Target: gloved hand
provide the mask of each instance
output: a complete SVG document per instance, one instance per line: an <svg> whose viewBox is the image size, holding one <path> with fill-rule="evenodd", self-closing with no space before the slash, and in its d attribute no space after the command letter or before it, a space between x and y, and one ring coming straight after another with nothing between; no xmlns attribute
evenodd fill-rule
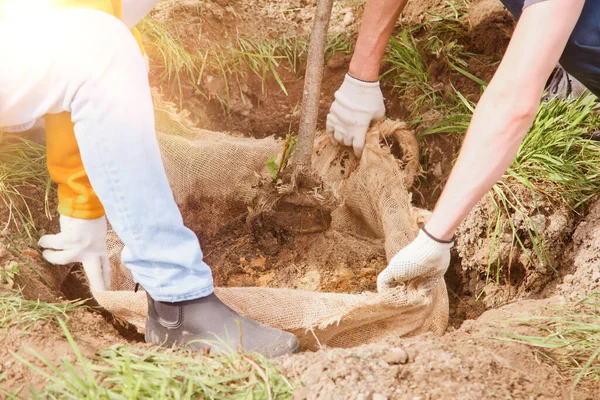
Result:
<svg viewBox="0 0 600 400"><path fill-rule="evenodd" d="M335 94L335 100L327 117L326 127L327 133L332 142L336 142L348 146L353 146L355 154L360 157L364 147L366 133L372 121L382 119L385 115L385 108L383 96L378 82L367 82L356 79L346 73L344 82Z"/></svg>
<svg viewBox="0 0 600 400"><path fill-rule="evenodd" d="M104 216L96 219L86 220L73 218L61 215L60 219L61 233L54 235L45 235L39 240L38 246L47 249L43 251L43 257L52 264L63 265L78 262L82 263L85 272L89 280L91 289L97 291L103 291L110 288L110 267L106 245L107 222Z"/></svg>
<svg viewBox="0 0 600 400"><path fill-rule="evenodd" d="M422 229L418 234L417 238L394 256L387 267L380 273L377 279L377 285L379 293L389 289L394 281L399 282L406 282L418 277L423 277L442 276L446 271L449 265L450 259L450 250L454 244L453 241L448 242L435 239Z"/></svg>

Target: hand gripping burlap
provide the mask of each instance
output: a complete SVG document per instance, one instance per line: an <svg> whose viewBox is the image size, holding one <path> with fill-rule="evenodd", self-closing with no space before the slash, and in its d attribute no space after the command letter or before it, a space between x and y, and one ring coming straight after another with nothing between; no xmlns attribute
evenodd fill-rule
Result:
<svg viewBox="0 0 600 400"><path fill-rule="evenodd" d="M262 287L216 288L218 297L237 312L270 326L291 332L299 336L303 349L311 350L323 345L338 347L350 347L377 341L389 336L407 336L429 331L440 334L445 331L448 319L448 299L444 279L440 277L417 279L383 293L346 294L313 292ZM411 207L411 196L408 191L418 170L418 147L413 134L404 123L385 121L370 129L362 158L347 157L348 150L331 144L325 135L320 134L316 140L313 167L335 199L331 228L343 235L360 235L384 239L386 255L388 260L415 237L418 231L418 221L423 218L423 211ZM233 218L231 212L241 204L251 205L257 191L257 181L267 176L266 163L269 158L283 152L283 142L272 138L258 139L236 137L223 133L195 128L183 114L178 114L168 104L156 102L157 135L168 177L178 204L184 204L192 198L223 206L211 211L210 220L217 225ZM107 241L112 270L111 291L93 293L99 304L119 318L130 322L143 332L147 308L145 292L134 292L135 285L129 272L120 262L122 244L113 232L109 231ZM401 145L403 156L399 161L390 152L385 140L392 140ZM346 151L345 163L338 162Z"/></svg>

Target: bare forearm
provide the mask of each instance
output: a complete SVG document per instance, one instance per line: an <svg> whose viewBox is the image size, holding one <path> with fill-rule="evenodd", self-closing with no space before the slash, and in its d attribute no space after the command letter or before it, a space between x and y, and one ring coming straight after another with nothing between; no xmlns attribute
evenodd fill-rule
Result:
<svg viewBox="0 0 600 400"><path fill-rule="evenodd" d="M556 64L581 13L584 0L552 0L532 5L525 9L504 57L492 81L478 104L462 148L461 153L426 228L434 236L440 239L450 239L458 226L474 206L497 181L510 165L533 119L547 78ZM548 21L558 21L549 25Z"/></svg>
<svg viewBox="0 0 600 400"><path fill-rule="evenodd" d="M458 226L474 206L492 187L501 177L512 162L525 135L535 116L537 102L518 108L505 97L502 102L502 97L488 92L481 100L475 112L460 154L432 216L425 227L432 235L440 239L450 240Z"/></svg>
<svg viewBox="0 0 600 400"><path fill-rule="evenodd" d="M350 64L349 71L350 75L358 79L366 81L374 81L378 80L381 61L390 36L396 22L401 12L405 6L408 0L368 0L366 4L354 54Z"/></svg>

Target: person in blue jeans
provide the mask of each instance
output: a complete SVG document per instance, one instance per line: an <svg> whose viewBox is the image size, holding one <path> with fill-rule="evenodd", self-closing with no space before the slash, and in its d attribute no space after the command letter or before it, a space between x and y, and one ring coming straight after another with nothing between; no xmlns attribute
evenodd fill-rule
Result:
<svg viewBox="0 0 600 400"><path fill-rule="evenodd" d="M196 235L185 226L168 182L155 134L154 112L144 56L130 30L159 0L97 0L77 8L65 7L72 2L65 0L0 0L0 131L22 131L43 115L70 113L79 152L88 178L113 228L125 244L121 259L136 281L147 291L148 307L145 336L148 342L163 345L186 345L196 350L209 348L216 352L241 350L277 356L298 351L300 343L293 334L268 327L234 312L215 296L211 271L206 264ZM43 253L83 263L92 291L101 287L109 271L96 269L107 268L105 236L107 223L103 220L69 219L61 218L61 232L41 241L48 249ZM123 20L100 10L115 6L123 5Z"/></svg>
<svg viewBox="0 0 600 400"><path fill-rule="evenodd" d="M600 0L503 0L504 4L518 20L515 30L500 65L476 106L458 158L431 216L414 241L393 257L389 264L377 277L378 291L386 290L396 281L406 281L418 276L442 276L448 268L455 230L472 208L502 176L512 162L535 117L547 82L557 63L596 95L600 95ZM357 157L361 155L370 122L381 118L386 113L378 80L380 65L390 34L407 0L367 0L355 50L344 82L336 93L327 118L327 132L333 142L353 147Z"/></svg>

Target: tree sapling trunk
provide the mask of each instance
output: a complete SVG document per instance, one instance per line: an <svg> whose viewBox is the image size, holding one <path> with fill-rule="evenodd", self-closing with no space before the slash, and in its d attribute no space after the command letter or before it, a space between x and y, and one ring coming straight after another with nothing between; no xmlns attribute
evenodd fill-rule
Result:
<svg viewBox="0 0 600 400"><path fill-rule="evenodd" d="M290 166L293 174L308 171L312 164L312 156L317 122L324 61L324 53L327 40L328 27L331 15L333 0L317 0L317 7L315 12L314 23L308 53L307 66L306 70L300 120L299 125L298 142Z"/></svg>

